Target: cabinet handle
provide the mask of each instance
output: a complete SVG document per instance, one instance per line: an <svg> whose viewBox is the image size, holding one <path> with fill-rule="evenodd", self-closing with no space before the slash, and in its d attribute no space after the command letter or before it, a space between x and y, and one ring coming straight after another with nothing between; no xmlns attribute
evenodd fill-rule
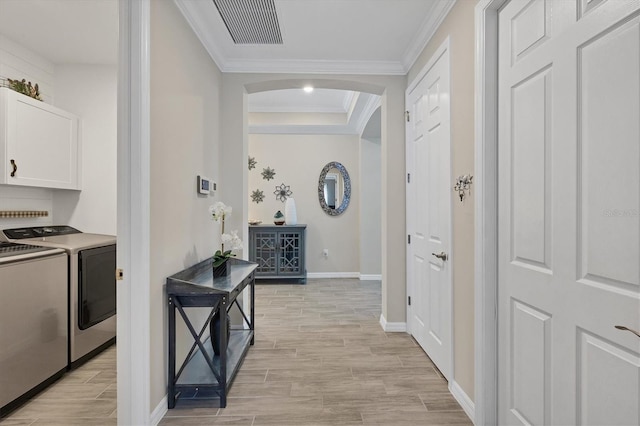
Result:
<svg viewBox="0 0 640 426"><path fill-rule="evenodd" d="M15 177L15 175L17 171L17 165L14 159L11 159L10 162L12 166L12 170L13 169L10 175L11 177Z"/></svg>
<svg viewBox="0 0 640 426"><path fill-rule="evenodd" d="M637 331L629 328L627 328L629 327L618 325L613 326L617 329L625 331L628 331L634 334L638 337L640 337L640 332Z"/></svg>

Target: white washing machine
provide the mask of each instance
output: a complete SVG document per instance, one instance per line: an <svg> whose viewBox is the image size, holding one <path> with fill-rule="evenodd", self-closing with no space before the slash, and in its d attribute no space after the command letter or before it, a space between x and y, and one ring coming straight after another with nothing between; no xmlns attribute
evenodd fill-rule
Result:
<svg viewBox="0 0 640 426"><path fill-rule="evenodd" d="M116 282L115 278L116 262L116 237L111 235L83 233L69 226L38 227L7 229L3 231L1 237L8 241L40 246L63 249L68 253L69 287L69 368L76 367L114 343L116 335Z"/></svg>

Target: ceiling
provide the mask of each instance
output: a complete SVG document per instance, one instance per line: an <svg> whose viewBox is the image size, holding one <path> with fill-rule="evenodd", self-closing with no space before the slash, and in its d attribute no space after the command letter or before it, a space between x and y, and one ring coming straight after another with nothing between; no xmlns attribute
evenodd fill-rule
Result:
<svg viewBox="0 0 640 426"><path fill-rule="evenodd" d="M323 89L316 89L309 93L304 92L303 89L288 89L255 93L249 95L248 105L249 117L249 133L271 134L345 134L362 135L372 116L380 104L380 97L372 94L341 90ZM373 139L378 136L370 135Z"/></svg>
<svg viewBox="0 0 640 426"><path fill-rule="evenodd" d="M234 72L405 75L456 0L273 0L283 44L236 44L213 0L174 0L222 72ZM250 124L250 133L313 133L317 132L362 134L369 119L379 106L379 98L370 95L344 91L316 89L313 93L304 93L300 88L252 94L249 97L249 112L290 112L344 113L348 123L331 124L279 125ZM379 111L367 128L368 137L376 139L380 135ZM252 0L254 7L270 0ZM359 106L348 111L354 99ZM251 16L238 15L238 19L250 20ZM222 0L218 3L230 3Z"/></svg>
<svg viewBox="0 0 640 426"><path fill-rule="evenodd" d="M0 33L47 59L54 64L67 64L71 63L88 64L115 64L117 60L118 20L117 0L0 0Z"/></svg>
<svg viewBox="0 0 640 426"><path fill-rule="evenodd" d="M308 73L321 74L370 74L405 75L456 0L273 0L282 37L282 44L235 44L213 0L173 0L222 72ZM115 64L117 60L117 43L118 21L117 0L0 0L0 34L19 43L56 64ZM347 113L350 132L356 127L361 130L362 120L356 113L373 114L374 100L361 96L360 107L348 112L360 95L354 92L316 89L311 95L295 89L250 95L249 109L258 112L287 112ZM272 0L246 0L255 4ZM26 16L30 19L16 19Z"/></svg>
<svg viewBox="0 0 640 426"><path fill-rule="evenodd" d="M222 72L347 73L405 75L456 0L273 0L284 44L269 45L245 44L235 44L213 0L174 0ZM250 0L256 4L270 0Z"/></svg>

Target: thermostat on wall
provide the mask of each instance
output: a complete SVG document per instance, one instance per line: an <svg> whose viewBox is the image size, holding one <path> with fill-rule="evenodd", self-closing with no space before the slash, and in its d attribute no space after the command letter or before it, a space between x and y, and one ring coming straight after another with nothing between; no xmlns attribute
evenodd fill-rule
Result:
<svg viewBox="0 0 640 426"><path fill-rule="evenodd" d="M209 195L212 190L215 190L215 182L212 186L212 183L209 178L207 178L203 176L197 176L197 182L198 192L201 194Z"/></svg>

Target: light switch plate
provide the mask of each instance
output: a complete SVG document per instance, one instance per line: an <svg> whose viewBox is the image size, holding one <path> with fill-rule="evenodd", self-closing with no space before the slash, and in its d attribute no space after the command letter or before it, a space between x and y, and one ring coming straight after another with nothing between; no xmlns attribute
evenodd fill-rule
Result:
<svg viewBox="0 0 640 426"><path fill-rule="evenodd" d="M209 178L202 176L198 175L197 178L197 189L198 193L206 195L209 195L212 189L213 189L212 184L212 183Z"/></svg>

